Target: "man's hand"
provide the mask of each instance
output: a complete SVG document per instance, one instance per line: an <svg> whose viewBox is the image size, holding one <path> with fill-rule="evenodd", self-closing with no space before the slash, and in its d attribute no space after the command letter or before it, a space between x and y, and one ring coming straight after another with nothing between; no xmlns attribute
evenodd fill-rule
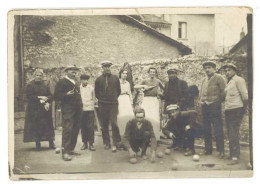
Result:
<svg viewBox="0 0 260 184"><path fill-rule="evenodd" d="M155 155L155 150L153 150L151 154L151 162L154 163L155 162L156 154Z"/></svg>
<svg viewBox="0 0 260 184"><path fill-rule="evenodd" d="M132 158L136 156L136 154L130 147L129 150L128 150L130 158Z"/></svg>
<svg viewBox="0 0 260 184"><path fill-rule="evenodd" d="M190 125L186 125L185 127L185 131L187 131L192 128L191 127Z"/></svg>
<svg viewBox="0 0 260 184"><path fill-rule="evenodd" d="M175 138L175 135L171 132L169 135L170 138L173 139Z"/></svg>
<svg viewBox="0 0 260 184"><path fill-rule="evenodd" d="M74 94L74 90L75 89L71 90L66 93L67 95L71 95Z"/></svg>

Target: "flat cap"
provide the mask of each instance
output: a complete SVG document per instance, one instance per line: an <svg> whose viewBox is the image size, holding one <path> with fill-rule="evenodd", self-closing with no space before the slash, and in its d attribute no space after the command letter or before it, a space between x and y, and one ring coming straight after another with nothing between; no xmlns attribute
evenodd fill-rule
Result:
<svg viewBox="0 0 260 184"><path fill-rule="evenodd" d="M167 70L168 75L170 73L176 73L180 70L178 70L174 68L171 68Z"/></svg>
<svg viewBox="0 0 260 184"><path fill-rule="evenodd" d="M73 70L79 70L78 66L77 68L76 65L70 65L66 67L64 71Z"/></svg>
<svg viewBox="0 0 260 184"><path fill-rule="evenodd" d="M179 106L176 104L170 104L172 105L168 105L166 108L166 111L169 111L179 109Z"/></svg>
<svg viewBox="0 0 260 184"><path fill-rule="evenodd" d="M207 61L202 64L204 68L206 66L211 66L215 68L216 68L216 63L212 61Z"/></svg>
<svg viewBox="0 0 260 184"><path fill-rule="evenodd" d="M222 66L223 69L229 68L231 68L236 71L237 71L237 67L233 64L232 63L228 63Z"/></svg>
<svg viewBox="0 0 260 184"><path fill-rule="evenodd" d="M106 60L104 61L103 61L100 63L102 67L103 66L110 66L114 64L110 61Z"/></svg>

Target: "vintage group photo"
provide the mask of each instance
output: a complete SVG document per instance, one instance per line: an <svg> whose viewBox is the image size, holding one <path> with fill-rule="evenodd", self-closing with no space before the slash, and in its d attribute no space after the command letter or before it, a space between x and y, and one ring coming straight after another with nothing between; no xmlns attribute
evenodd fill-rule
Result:
<svg viewBox="0 0 260 184"><path fill-rule="evenodd" d="M13 10L8 13L8 59L9 141L9 170L11 179L17 180L28 179L67 179L79 175L78 179L127 178L245 177L251 177L253 173L252 110L253 88L252 8L244 7L223 7L197 8L156 8L122 9L50 10Z"/></svg>

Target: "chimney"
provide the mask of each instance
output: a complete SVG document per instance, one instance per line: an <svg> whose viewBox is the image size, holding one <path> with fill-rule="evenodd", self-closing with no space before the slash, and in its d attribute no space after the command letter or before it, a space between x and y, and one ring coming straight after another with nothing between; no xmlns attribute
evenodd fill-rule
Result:
<svg viewBox="0 0 260 184"><path fill-rule="evenodd" d="M242 27L242 32L240 34L240 40L245 36L244 27Z"/></svg>

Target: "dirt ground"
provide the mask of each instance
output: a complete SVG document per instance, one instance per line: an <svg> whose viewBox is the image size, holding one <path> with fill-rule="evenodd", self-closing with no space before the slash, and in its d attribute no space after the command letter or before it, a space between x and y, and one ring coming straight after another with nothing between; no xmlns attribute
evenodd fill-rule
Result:
<svg viewBox="0 0 260 184"><path fill-rule="evenodd" d="M78 142L75 149L75 151L81 155L72 156L73 160L67 162L63 161L60 154L56 154L54 150L48 149L48 142L42 142L42 150L38 152L35 148L35 143L23 143L23 132L17 132L15 135L15 141L14 160L15 162L13 172L16 174L25 174L62 173L108 173L139 172L152 172L171 171L173 162L177 167L177 171L206 171L215 170L213 171L222 170L248 170L247 165L249 161L249 148L241 148L241 156L240 163L232 166L227 164L230 160L226 159L217 159L217 152L213 152L213 155L201 155L203 149L199 148L196 149L196 153L200 155L200 160L197 162L193 161L192 156L187 157L181 152L172 150L170 155L164 155L163 158L157 158L155 163L151 163L150 160L142 160L141 157L137 157L138 161L136 164L129 163L128 151L118 151L112 154L111 150L105 150L102 142L102 138L98 131L96 132L95 139L95 143L96 151L93 152L88 150L80 151L81 143L81 138L79 133ZM55 143L58 148L61 144L61 130L55 130L56 138ZM164 144L159 144L157 151L164 151L168 145ZM146 153L150 153L149 148ZM228 155L227 151L226 155Z"/></svg>

